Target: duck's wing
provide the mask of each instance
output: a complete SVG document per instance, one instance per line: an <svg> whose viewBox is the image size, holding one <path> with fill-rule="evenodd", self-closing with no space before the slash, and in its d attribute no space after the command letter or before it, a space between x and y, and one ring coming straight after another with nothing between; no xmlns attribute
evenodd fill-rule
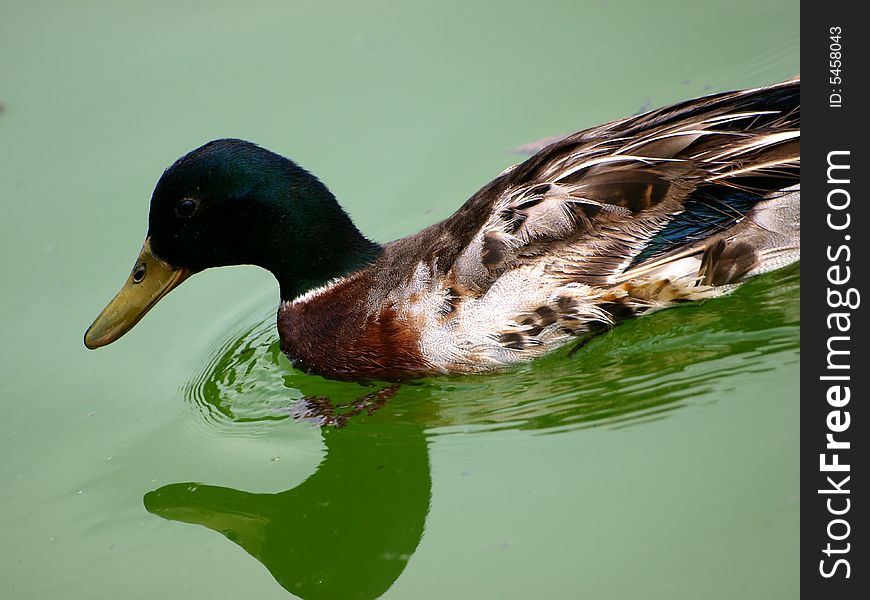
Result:
<svg viewBox="0 0 870 600"><path fill-rule="evenodd" d="M416 234L386 245L382 257L369 271L368 299L365 303L383 324L401 321L417 340L413 345L432 370L444 372L478 371L498 368L537 356L573 338L620 320L682 300L698 299L726 291L745 277L796 260L799 249L799 82L791 81L760 89L712 95L584 131L554 142L524 162L507 170L467 201L453 216Z"/></svg>
<svg viewBox="0 0 870 600"><path fill-rule="evenodd" d="M586 130L556 141L526 161L511 168L469 200L460 210L427 236L428 250L437 269L446 272L462 286L481 295L506 272L524 265L543 262L551 278L597 286L611 286L690 257L698 262L698 277L705 282L718 285L730 283L759 269L760 250L775 255L779 243L794 248L792 231L799 194L799 79L763 88L712 95ZM721 236L734 231L739 223L745 231L736 242ZM772 203L780 208L761 211Z"/></svg>

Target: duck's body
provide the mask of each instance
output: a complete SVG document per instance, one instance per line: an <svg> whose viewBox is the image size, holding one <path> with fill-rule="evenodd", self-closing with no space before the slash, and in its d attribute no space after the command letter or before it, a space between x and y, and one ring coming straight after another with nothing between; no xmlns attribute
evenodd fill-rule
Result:
<svg viewBox="0 0 870 600"><path fill-rule="evenodd" d="M186 156L164 174L152 202L150 238L156 257L194 272L208 266L249 262L271 269L281 282L282 299L277 318L283 352L312 371L338 378L402 379L432 374L492 371L535 358L581 335L653 309L725 293L750 276L790 264L799 259L799 81L794 80L766 88L706 97L583 131L546 146L526 161L507 170L466 202L453 216L416 234L379 246L367 241L351 225L339 227L341 244L326 236L318 248L318 226L335 228L341 217L325 209L308 233L304 258L297 247L263 257L251 250L236 259L206 261L189 258L182 243L188 224L175 225L174 235L160 235L155 224L173 220L154 207L160 197L187 198L197 187L187 180L215 170L197 167L219 155L221 166L263 150L239 141L216 141ZM266 226L277 237L274 214ZM306 274L306 262L317 275Z"/></svg>

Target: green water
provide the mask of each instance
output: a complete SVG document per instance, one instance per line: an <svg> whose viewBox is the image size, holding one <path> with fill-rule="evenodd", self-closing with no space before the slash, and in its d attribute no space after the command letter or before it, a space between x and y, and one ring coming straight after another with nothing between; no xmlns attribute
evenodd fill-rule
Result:
<svg viewBox="0 0 870 600"><path fill-rule="evenodd" d="M708 92L770 83L798 73L798 9L796 1L475 3L299 2L53 2L0 0L0 257L2 265L0 376L0 598L290 598L458 598L795 598L798 590L798 448L799 272L796 267L755 280L730 297L657 313L619 326L572 355L567 349L507 375L428 380L405 386L379 411L354 417L344 429L324 429L290 418L294 398L318 394L343 402L375 390L296 373L278 351L273 319L278 291L269 274L252 268L218 269L197 276L165 299L132 333L107 349L89 353L81 344L84 329L122 283L143 240L150 192L162 169L185 151L215 137L240 136L292 157L326 181L363 230L381 242L405 235L443 217L516 158L505 149Z"/></svg>

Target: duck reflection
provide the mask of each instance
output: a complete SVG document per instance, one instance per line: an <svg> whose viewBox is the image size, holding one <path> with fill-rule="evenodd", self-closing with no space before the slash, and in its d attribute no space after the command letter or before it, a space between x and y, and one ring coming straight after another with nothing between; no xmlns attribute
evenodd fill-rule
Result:
<svg viewBox="0 0 870 600"><path fill-rule="evenodd" d="M617 427L661 417L708 390L723 377L769 368L762 355L799 347L799 267L771 276L776 284L749 283L734 296L716 301L716 311L696 305L629 322L617 335L606 335L572 357L571 348L502 376L449 378L402 386L394 400L395 388L371 388L322 380L292 370L280 354L269 319L230 339L184 393L214 426L235 428L246 422L298 418L321 424L327 453L317 472L296 488L275 494L255 494L228 488L188 483L170 484L144 496L147 510L164 518L202 525L221 533L259 560L285 589L305 599L375 598L387 591L403 571L422 538L432 490L425 432L437 427L476 424L492 431L502 428L559 431L606 424ZM304 397L291 402L294 393Z"/></svg>
<svg viewBox="0 0 870 600"><path fill-rule="evenodd" d="M146 494L144 501L148 511L167 519L202 525L221 533L260 561L284 589L306 599L375 599L386 591L401 574L420 541L429 505L431 485L427 450L422 428L402 432L401 441L359 434L352 429L329 428L322 431L327 451L326 458L315 473L295 488L277 494L256 494L224 487L184 483L168 485Z"/></svg>

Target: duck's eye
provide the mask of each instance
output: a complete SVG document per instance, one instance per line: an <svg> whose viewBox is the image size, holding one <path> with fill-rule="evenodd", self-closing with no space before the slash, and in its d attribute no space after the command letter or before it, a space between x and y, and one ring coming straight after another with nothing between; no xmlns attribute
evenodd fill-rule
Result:
<svg viewBox="0 0 870 600"><path fill-rule="evenodd" d="M146 273L146 263L141 263L135 267L132 274L132 278L134 283L139 283L144 280Z"/></svg>
<svg viewBox="0 0 870 600"><path fill-rule="evenodd" d="M177 203L176 208L176 214L180 217L189 217L193 215L196 211L198 207L198 203L196 200L188 198L184 198Z"/></svg>

